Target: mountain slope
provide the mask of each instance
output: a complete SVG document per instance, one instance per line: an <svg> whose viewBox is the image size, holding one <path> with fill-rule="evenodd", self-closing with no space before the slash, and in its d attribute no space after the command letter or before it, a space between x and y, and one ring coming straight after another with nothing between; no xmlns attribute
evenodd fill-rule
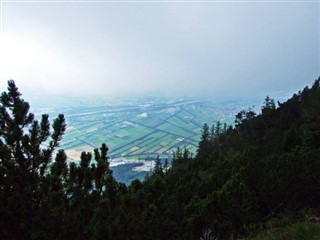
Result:
<svg viewBox="0 0 320 240"><path fill-rule="evenodd" d="M237 113L235 127L223 126L219 123L211 127L204 125L196 157L192 157L188 149L177 149L171 168L162 165L158 159L156 163L154 173L143 182L136 180L128 187L115 180L109 167L108 156L108 147L104 144L92 154L83 151L79 165L72 163L68 166L64 150L54 151L59 145L66 127L63 114L54 120L51 131L48 115L43 115L39 123L29 111L29 105L22 99L13 81L9 81L8 93L1 94L0 117L0 239L178 239L233 239L247 236L263 227L265 223L284 213L289 213L294 216L290 221L294 223L299 221L297 212L303 209L314 209L314 218L319 219L320 191L320 77L310 88L306 88L284 103L278 103L278 108L271 98L267 97L259 115L255 114L251 109Z"/></svg>

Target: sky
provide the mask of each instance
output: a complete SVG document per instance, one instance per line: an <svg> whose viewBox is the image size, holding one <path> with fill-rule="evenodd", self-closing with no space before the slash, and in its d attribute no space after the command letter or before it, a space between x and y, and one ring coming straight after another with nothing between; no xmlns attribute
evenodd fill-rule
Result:
<svg viewBox="0 0 320 240"><path fill-rule="evenodd" d="M7 80L14 79L22 93L69 96L85 96L110 97L126 95L153 94L217 97L233 97L262 96L293 92L311 84L320 74L319 46L320 18L320 3L316 1L259 1L162 1L91 1L83 2L53 1L1 0L0 69L0 81L4 89Z"/></svg>

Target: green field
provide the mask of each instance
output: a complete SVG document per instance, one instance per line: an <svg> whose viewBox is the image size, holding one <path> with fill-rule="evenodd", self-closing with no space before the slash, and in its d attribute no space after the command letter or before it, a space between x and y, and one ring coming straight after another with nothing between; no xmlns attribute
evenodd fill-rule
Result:
<svg viewBox="0 0 320 240"><path fill-rule="evenodd" d="M144 99L136 99L128 101L122 100L117 104L108 104L96 107L83 105L64 109L67 123L67 130L62 142L62 147L65 149L70 160L78 160L82 151L91 151L95 148L99 147L102 143L106 143L110 149L109 154L111 158L144 159L152 159L158 155L164 158L171 159L173 151L180 147L186 147L195 154L199 139L201 134L201 130L204 123L213 124L218 121L227 122L229 125L233 123L235 114L242 109L243 103L228 102L220 103L192 99L174 100L169 101L149 97Z"/></svg>
<svg viewBox="0 0 320 240"><path fill-rule="evenodd" d="M88 151L93 152L93 148L99 148L103 142L109 146L109 155L112 161L123 161L124 167L120 164L111 168L120 176L123 175L123 178L119 178L120 181L128 182L131 178L137 178L142 179L150 169L136 170L134 168L138 163L133 164L129 161L153 161L158 155L163 161L166 159L170 160L174 151L179 147L181 148L186 147L195 155L201 134L201 130L204 123L211 125L219 121L225 122L229 124L233 124L235 114L253 104L239 101L217 102L194 99L172 99L149 97L142 97L132 99L118 99L110 103L104 103L100 101L101 106L89 105L82 101L71 106L50 106L50 118L53 119L58 113L62 113L66 116L67 129L62 141L61 148L65 149L68 157L68 161L78 161L82 151ZM35 104L32 106L36 106L34 110L37 116L46 111L49 107Z"/></svg>

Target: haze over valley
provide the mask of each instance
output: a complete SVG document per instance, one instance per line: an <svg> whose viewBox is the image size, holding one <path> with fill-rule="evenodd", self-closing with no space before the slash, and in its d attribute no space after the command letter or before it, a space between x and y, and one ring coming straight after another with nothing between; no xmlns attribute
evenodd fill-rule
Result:
<svg viewBox="0 0 320 240"><path fill-rule="evenodd" d="M285 240L320 240L320 2L313 0L298 1L294 0L38 0L0 0L0 239L51 240L76 239L82 240L123 239L188 240Z"/></svg>
<svg viewBox="0 0 320 240"><path fill-rule="evenodd" d="M249 107L256 105L255 109L259 110L260 103L256 100L232 100L216 101L200 98L183 98L147 96L143 97L137 97L110 99L95 99L85 102L75 98L57 98L53 101L45 102L39 101L39 98L31 98L32 109L39 119L44 112L49 113L52 117L56 116L62 111L65 115L67 128L61 145L65 150L69 160L78 163L82 151L90 152L99 147L103 143L107 143L109 148L110 164L117 179L128 184L136 178L143 180L146 175L151 173L155 165L155 160L158 155L163 163L167 159L169 163L178 147L182 149L186 147L195 157L201 134L203 123L216 124L218 120L223 124L233 125L236 113Z"/></svg>

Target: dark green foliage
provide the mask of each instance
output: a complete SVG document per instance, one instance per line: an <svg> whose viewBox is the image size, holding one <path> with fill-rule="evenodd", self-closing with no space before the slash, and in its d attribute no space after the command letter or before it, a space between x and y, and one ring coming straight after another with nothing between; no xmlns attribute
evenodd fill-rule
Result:
<svg viewBox="0 0 320 240"><path fill-rule="evenodd" d="M204 124L202 131L201 140L200 138L199 146L197 152L197 157L198 159L202 159L208 157L208 155L211 151L210 146L210 135L209 126L206 124Z"/></svg>
<svg viewBox="0 0 320 240"><path fill-rule="evenodd" d="M319 209L320 185L320 78L310 88L306 88L284 103L279 103L277 108L273 99L266 97L261 114L256 115L251 108L236 115L235 127L223 125L219 122L211 127L204 125L197 154L194 158L187 147L177 149L174 153L171 169L166 161L163 165L158 157L152 174L143 182L135 179L129 187L115 180L109 167L107 145L103 143L100 149L94 149L94 160L91 164L92 154L83 152L79 164L72 163L67 165L67 156L63 150L57 150L66 127L63 115L59 115L53 123L51 132L48 115L43 115L41 121L34 120L33 114L28 113L29 105L22 99L13 81L9 81L8 93L3 93L0 100L0 239L201 239L233 239L245 235L261 223L282 212L294 212L303 208Z"/></svg>
<svg viewBox="0 0 320 240"><path fill-rule="evenodd" d="M275 105L274 99L272 99L268 96L266 96L264 103L264 104L261 109L262 110L262 114L266 115L267 114L271 113L274 109L275 111L276 106Z"/></svg>
<svg viewBox="0 0 320 240"><path fill-rule="evenodd" d="M155 166L153 170L153 174L158 175L164 174L163 173L163 167L159 158L159 155L158 155L155 162Z"/></svg>
<svg viewBox="0 0 320 240"><path fill-rule="evenodd" d="M194 158L192 158L192 154L185 146L183 150L178 147L176 151L174 152L173 153L172 167L175 167L183 163L185 163L190 160Z"/></svg>
<svg viewBox="0 0 320 240"><path fill-rule="evenodd" d="M45 201L48 196L48 189L47 185L49 180L45 174L49 163L51 162L53 153L60 141L65 130L65 122L63 114L53 121L53 131L51 134L51 139L47 147L42 147L47 139L50 135L50 128L48 119L48 115L43 115L40 124L34 119L34 115L29 113L29 104L22 99L18 90L13 81L8 81L8 93L2 93L0 100L0 147L1 159L0 166L1 176L0 197L1 215L0 224L1 228L0 233L0 238L5 239L27 239L31 237L34 222L36 222L36 216L33 214L39 211L39 207L45 206ZM61 175L63 166L63 152L59 152L57 156L57 162L54 168L54 176ZM50 188L59 189L59 183L52 181Z"/></svg>

